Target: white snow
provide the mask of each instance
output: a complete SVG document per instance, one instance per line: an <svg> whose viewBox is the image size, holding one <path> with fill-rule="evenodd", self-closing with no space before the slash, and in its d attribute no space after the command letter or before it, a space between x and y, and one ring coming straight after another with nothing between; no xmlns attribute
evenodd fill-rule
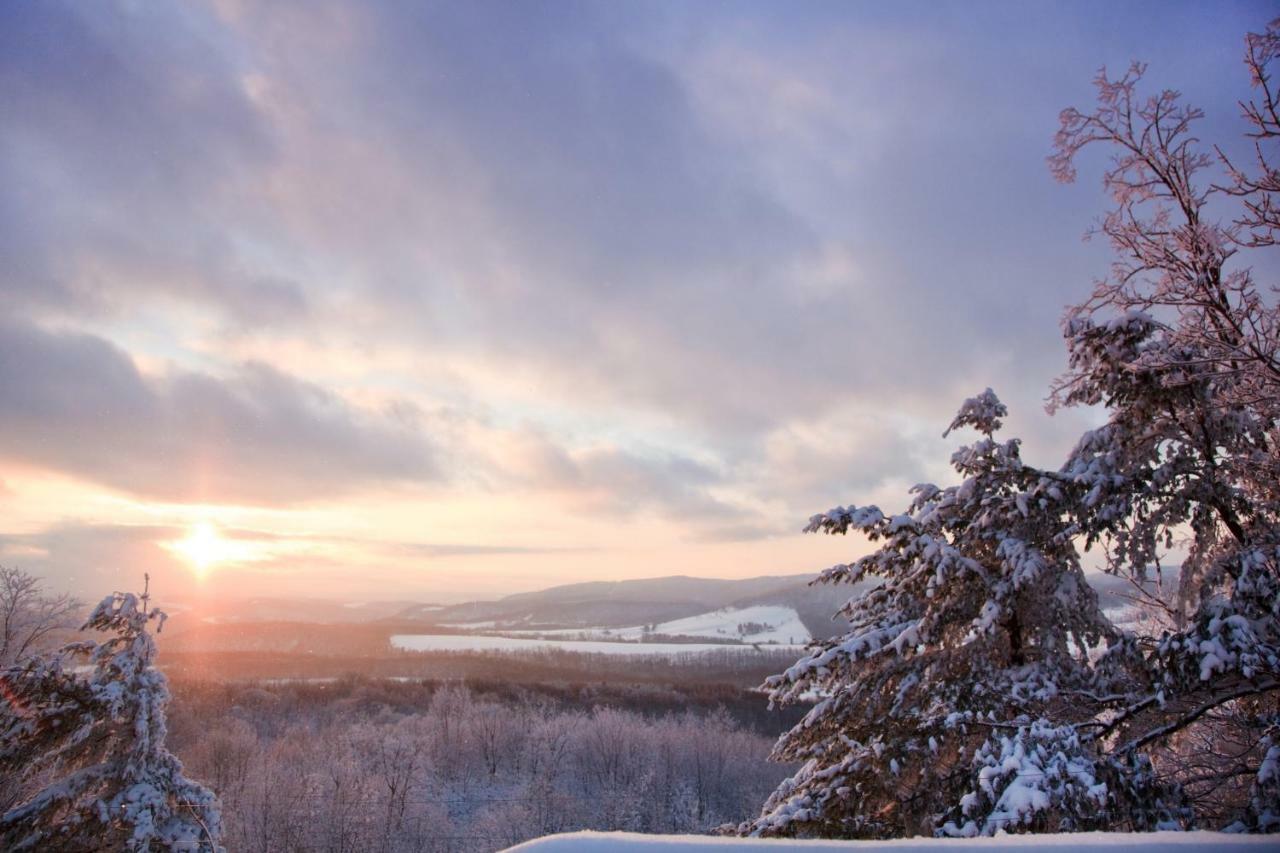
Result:
<svg viewBox="0 0 1280 853"><path fill-rule="evenodd" d="M550 637L577 637L596 639L640 640L648 633L671 636L708 637L738 640L749 643L786 644L802 645L811 641L811 635L793 608L776 605L760 605L742 608L725 608L654 625L652 631L646 631L647 626L634 626L614 629L591 628L503 631L514 636L535 635ZM746 628L750 623L768 628L754 633L740 631L740 626Z"/></svg>
<svg viewBox="0 0 1280 853"><path fill-rule="evenodd" d="M1014 835L969 839L912 838L881 841L802 841L786 839L749 839L679 835L647 835L632 833L579 832L548 836L523 843L508 850L536 853L647 853L654 851L692 851L702 853L712 848L759 853L796 848L806 851L837 851L882 850L897 853L946 853L951 850L969 853L992 850L1002 853L1041 853L1046 850L1067 853L1104 850L1108 853L1157 853L1168 849L1182 853L1205 853L1222 850L1275 850L1275 836L1241 835L1199 831L1195 832L1123 833L1098 833Z"/></svg>
<svg viewBox="0 0 1280 853"><path fill-rule="evenodd" d="M754 646L747 645L692 643L661 643L549 640L528 638L475 635L402 635L391 636L392 647L416 651L496 651L500 652L561 650L570 652L634 656L674 656L722 651L744 654L755 652ZM769 646L770 649L789 648L786 646Z"/></svg>
<svg viewBox="0 0 1280 853"><path fill-rule="evenodd" d="M805 644L812 638L794 608L772 605L762 605L743 608L726 608L686 618L658 624L652 632L658 634L709 637L723 636L740 639L747 642L793 644ZM770 626L770 629L756 633L742 633L738 627L748 623ZM636 631L641 629L633 628L627 630Z"/></svg>
<svg viewBox="0 0 1280 853"><path fill-rule="evenodd" d="M1145 632L1150 633L1153 627L1158 635L1158 627L1155 615L1133 605L1125 605L1104 609L1103 613L1117 628L1140 633Z"/></svg>

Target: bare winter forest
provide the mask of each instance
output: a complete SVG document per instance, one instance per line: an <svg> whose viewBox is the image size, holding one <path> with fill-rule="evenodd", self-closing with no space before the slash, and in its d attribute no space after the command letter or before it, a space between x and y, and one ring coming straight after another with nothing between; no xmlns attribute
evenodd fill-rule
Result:
<svg viewBox="0 0 1280 853"><path fill-rule="evenodd" d="M603 686L551 687L479 682L401 682L346 679L325 684L229 685L176 685L168 740L191 774L218 790L224 812L224 844L234 850L415 851L499 849L540 835L580 829L699 833L749 818L789 769L766 760L775 737L795 716L761 715L759 695L728 689Z"/></svg>

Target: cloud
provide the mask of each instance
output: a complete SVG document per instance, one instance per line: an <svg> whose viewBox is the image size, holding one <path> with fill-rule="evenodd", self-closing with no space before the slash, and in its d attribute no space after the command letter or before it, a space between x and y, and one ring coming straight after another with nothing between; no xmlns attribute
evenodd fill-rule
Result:
<svg viewBox="0 0 1280 853"><path fill-rule="evenodd" d="M792 272L821 251L809 225L753 177L747 163L713 137L680 78L665 62L641 50L650 25L617 20L617 12L587 4L580 8L363 5L341 17L301 15L291 4L251 5L233 25L260 63L261 108L284 155L270 173L271 202L293 236L345 271L362 295L351 333L416 341L425 351L536 370L556 396L667 411L689 422L734 426L739 419L767 419L771 407L732 378L758 368L757 388L780 398L804 392L782 374L811 337L791 324L800 312L786 293Z"/></svg>
<svg viewBox="0 0 1280 853"><path fill-rule="evenodd" d="M937 459L929 458L927 448L943 451L947 444L928 435L933 424L921 424L910 418L870 407L837 412L826 418L800 418L772 432L765 441L761 456L749 461L751 479L760 491L767 491L793 507L808 501L810 513L825 509L825 502L869 502L869 496L881 494L883 487L921 482L945 465L947 453L942 452Z"/></svg>
<svg viewBox="0 0 1280 853"><path fill-rule="evenodd" d="M980 132L994 113L1004 122L1044 80L1028 80L986 111L965 110L956 93L994 86L1008 76L999 63L977 64L940 29L919 35L908 52L882 36L900 34L901 22L816 20L792 27L759 15L727 30L700 15L641 16L613 6L418 6L372 3L309 15L293 3L248 4L228 24L255 68L255 105L281 153L262 182L291 239L344 270L361 306L350 333L412 341L426 353L536 372L558 401L628 412L657 412L704 436L756 439L801 412L818 418L854 399L889 394L924 409L959 385L1041 388L1062 360L1056 337L1060 309L1090 276L1086 260L1045 269L1037 234L1053 227L1073 250L1092 210L1070 220L1041 161L1060 103L1042 95L1043 130L995 141ZM1011 199L1027 213L1011 224L998 215Z"/></svg>
<svg viewBox="0 0 1280 853"><path fill-rule="evenodd" d="M1009 426L1039 463L1054 464L1082 416L1040 414L1046 383L1064 364L1057 317L1106 268L1105 246L1081 247L1077 237L1106 203L1094 186L1056 187L1042 164L1060 107L1089 100L1096 66L1149 58L1153 75L1212 108L1248 92L1238 61L1241 33L1263 20L1250 5L1207 17L1193 5L1088 6L1087 13L1020 4L940 4L924 17L896 6L723 7L708 5L362 3L234 0L169 5L0 3L0 317L0 453L134 494L176 501L302 502L395 482L429 483L447 498L473 499L475 488L537 500L558 520L660 518L687 540L766 538L834 502L880 500L918 479L944 477L952 444L937 437L959 401L990 384L1015 410ZM1205 139L1231 135L1231 111L1211 111Z"/></svg>
<svg viewBox="0 0 1280 853"><path fill-rule="evenodd" d="M510 432L493 456L493 463L507 483L520 487L557 494L568 502L570 508L583 513L622 518L648 513L694 526L721 524L742 518L745 510L715 495L716 488L724 484L723 475L710 466L685 455L660 450L647 452L608 445L568 449L537 430L527 429Z"/></svg>
<svg viewBox="0 0 1280 853"><path fill-rule="evenodd" d="M82 333L49 331L28 323L0 320L0 386L6 387L6 406L0 413L0 456L62 472L138 496L175 502L283 505L333 498L376 484L415 483L442 485L465 473L484 490L553 495L573 512L620 518L646 513L696 526L740 523L750 512L715 493L727 485L724 474L709 463L660 448L626 448L609 444L571 447L547 433L531 428L484 427L473 417L446 412L443 419L426 416L416 405L401 403L374 410L356 407L330 392L257 362L240 365L224 376L181 370L144 374L127 353L102 338ZM433 424L441 427L438 436L426 435Z"/></svg>
<svg viewBox="0 0 1280 853"><path fill-rule="evenodd" d="M453 598L476 594L443 577L464 574L471 558L531 558L588 553L594 549L521 544L433 543L305 534L293 535L248 528L221 527L218 537L245 545L245 560L213 565L205 576L197 576L185 561L165 545L185 538L191 530L183 525L97 523L79 520L63 520L33 533L0 535L0 565L16 567L45 578L52 588L64 588L90 597L112 590L141 590L145 574L151 577L153 591L168 600L200 600L209 597L244 597L247 583L257 590L267 585L278 594L299 595L298 580L322 580L327 594L335 592L335 581L342 581L342 594L358 596L361 589L393 585L414 577L416 592Z"/></svg>
<svg viewBox="0 0 1280 853"><path fill-rule="evenodd" d="M274 143L241 82L242 71L213 19L193 4L165 9L144 9L121 3L65 4L56 2L8 5L0 14L0 100L9 119L0 130L0 256L6 257L6 274L0 278L0 308L51 311L75 315L129 312L139 299L159 297L221 309L228 321L254 326L297 319L307 313L307 298L300 284L281 274L251 238L268 224L255 209L256 186L274 155Z"/></svg>
<svg viewBox="0 0 1280 853"><path fill-rule="evenodd" d="M406 555L431 559L473 556L514 556L571 553L578 553L592 549L570 547L471 544L462 543L385 543L383 549L398 555Z"/></svg>
<svg viewBox="0 0 1280 853"><path fill-rule="evenodd" d="M85 334L48 332L28 323L0 322L0 387L5 388L5 404L0 413L0 454L71 474L138 495L175 501L281 503L327 498L375 483L434 480L440 476L431 448L415 424L400 417L355 408L332 393L261 364L243 364L226 378L180 370L157 376L144 375L126 353L101 338Z"/></svg>
<svg viewBox="0 0 1280 853"><path fill-rule="evenodd" d="M1060 306L1080 296L1097 267L1076 241L1100 200L1067 195L1050 181L1041 161L1059 108L1087 90L1098 27L1070 21L1049 65L1027 64L1023 46L1052 16L1003 5L979 16L948 6L927 24L880 10L785 15L754 7L726 27L716 10L639 10L600 4L243 3L155 10L39 4L7 10L0 91L20 118L0 130L9 209L0 210L0 249L16 270L0 286L17 304L69 311L125 310L151 294L212 305L233 325L357 340L410 343L427 359L459 358L536 372L555 401L617 412L657 413L716 442L759 439L800 412L816 417L879 393L943 417L955 399L989 383L1034 405L1063 358L1056 334ZM1138 14L1114 17L1115 26L1140 34L1150 23ZM1103 55L1138 43L1108 36ZM1171 36L1160 49L1178 55Z"/></svg>
<svg viewBox="0 0 1280 853"><path fill-rule="evenodd" d="M18 535L0 533L0 562L49 579L51 588L62 588L90 595L102 594L111 590L141 590L145 574L149 574L159 587L170 589L189 586L190 570L158 543L182 536L180 528L160 525L118 525L83 522L62 522L38 533Z"/></svg>

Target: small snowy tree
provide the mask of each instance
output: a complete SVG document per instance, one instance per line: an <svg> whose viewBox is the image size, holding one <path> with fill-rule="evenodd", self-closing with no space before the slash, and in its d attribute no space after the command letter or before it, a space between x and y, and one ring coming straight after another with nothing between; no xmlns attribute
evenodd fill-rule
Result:
<svg viewBox="0 0 1280 853"><path fill-rule="evenodd" d="M170 697L165 676L154 667L156 647L148 628L154 620L158 631L165 618L163 612L148 608L147 592L139 595L116 593L102 600L83 627L110 635L104 641L73 644L2 673L4 703L0 707L0 768L26 781L25 795L0 818L0 843L9 850L216 850L221 827L218 803L213 792L184 776L181 763L165 747L165 709ZM87 675L76 663L88 657Z"/></svg>

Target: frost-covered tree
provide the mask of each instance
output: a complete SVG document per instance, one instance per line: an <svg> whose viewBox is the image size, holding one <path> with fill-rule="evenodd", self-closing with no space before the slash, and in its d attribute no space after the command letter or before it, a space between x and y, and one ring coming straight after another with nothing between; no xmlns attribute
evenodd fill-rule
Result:
<svg viewBox="0 0 1280 853"><path fill-rule="evenodd" d="M81 603L71 595L45 592L39 578L19 569L0 565L0 667L9 666L42 649L59 631L75 628Z"/></svg>
<svg viewBox="0 0 1280 853"><path fill-rule="evenodd" d="M141 595L114 593L96 606L83 628L107 634L105 640L73 644L6 670L0 678L5 701L0 706L0 766L6 774L20 774L27 790L0 818L0 846L12 850L215 850L220 833L220 813L214 793L184 776L181 763L165 747L165 708L170 698L165 677L154 665L156 647L148 626L162 626L165 614L149 607L146 592Z"/></svg>
<svg viewBox="0 0 1280 853"><path fill-rule="evenodd" d="M1179 745L1194 729L1230 712L1253 730L1254 746L1210 783L1250 774L1265 787L1262 735L1280 697L1280 319L1276 288L1260 289L1250 253L1277 244L1275 143L1280 139L1277 94L1268 73L1280 55L1280 19L1246 40L1246 63L1261 100L1243 105L1256 160L1254 175L1200 149L1192 128L1202 114L1168 90L1143 98L1137 91L1144 68L1137 64L1117 80L1100 73L1095 111L1064 110L1050 163L1059 180L1073 180L1075 159L1082 149L1100 143L1115 152L1102 180L1117 204L1099 226L1117 253L1110 276L1097 284L1089 301L1068 312L1065 326L1070 368L1054 387L1053 404L1104 406L1108 423L1084 436L1062 469L1078 496L1071 511L1087 544L1101 548L1109 571L1140 583L1160 565L1180 565L1178 594L1170 613L1173 630L1159 638L1134 638L1109 650L1100 667L1113 664L1142 673L1135 684L1106 701L1107 724L1094 734L1122 757L1152 749L1165 776L1179 778ZM1262 829L1280 822L1275 805L1238 825ZM1211 219L1211 203L1228 209L1238 202L1233 222ZM1225 167L1226 183L1211 184L1205 175L1216 164Z"/></svg>
<svg viewBox="0 0 1280 853"><path fill-rule="evenodd" d="M859 531L879 549L851 564L834 566L819 579L850 584L877 578L880 584L851 600L841 613L851 623L848 634L820 644L788 671L768 681L773 701L785 703L816 695L818 702L802 722L777 743L776 758L805 763L768 801L760 818L740 828L747 833L887 837L925 833L973 834L1032 827L1047 831L1106 828L1126 817L1149 829L1176 816L1156 786L1137 780L1144 768L1115 766L1078 725L1091 720L1090 704L1078 698L1095 690L1098 681L1089 657L1092 647L1119 642L1119 635L1099 610L1096 595L1085 579L1075 544L1076 529L1063 510L1070 498L1059 476L1024 464L1018 440L996 440L1005 408L990 390L966 402L950 428L973 427L983 436L952 456L961 484L945 488L920 484L906 513L890 516L873 507L840 507L812 518L807 530L841 534Z"/></svg>
<svg viewBox="0 0 1280 853"><path fill-rule="evenodd" d="M1195 823L1198 790L1244 779L1251 787L1231 826L1255 831L1280 829L1275 721L1280 690L1280 319L1275 288L1264 293L1243 253L1277 244L1279 172L1273 164L1280 114L1269 70L1280 57L1279 21L1247 39L1246 61L1261 101L1243 105L1257 162L1248 169L1199 149L1191 131L1201 111L1183 106L1176 91L1140 97L1141 64L1116 80L1101 72L1094 111L1064 110L1050 166L1059 180L1074 180L1076 154L1095 143L1113 147L1103 182L1117 204L1099 226L1117 253L1112 272L1065 320L1070 368L1052 389L1051 406L1095 405L1107 413L1106 424L1085 434L1059 470L1035 470L1019 460L1018 443L994 440L1004 409L990 391L966 402L952 427L975 426L985 437L952 457L962 482L955 487L918 486L908 511L890 518L875 507L839 508L813 518L807 530L862 534L879 547L873 554L823 573L822 582L881 581L842 610L852 627L768 683L773 701L819 700L801 724L778 741L776 758L805 762L741 831L759 834L878 836L1161 827ZM1168 629L1158 638L1119 631L1106 620L1084 578L1078 548L1100 551L1106 571L1131 579L1138 591L1165 566L1179 566L1177 597L1149 601L1166 609ZM1228 765L1188 769L1187 742L1228 724L1239 747ZM1209 202L1239 205L1235 220L1220 222L1209 217ZM1216 164L1224 183L1204 180Z"/></svg>

